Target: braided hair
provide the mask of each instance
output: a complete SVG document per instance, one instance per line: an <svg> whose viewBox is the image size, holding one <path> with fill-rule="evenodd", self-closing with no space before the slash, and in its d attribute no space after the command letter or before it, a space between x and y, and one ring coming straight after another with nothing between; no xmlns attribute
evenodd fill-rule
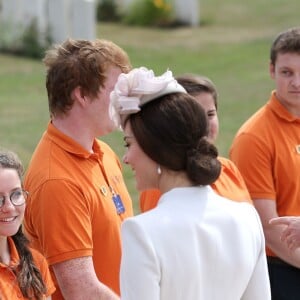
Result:
<svg viewBox="0 0 300 300"><path fill-rule="evenodd" d="M20 263L12 270L16 275L17 280L21 291L24 297L31 299L35 299L39 300L42 299L46 292L46 287L41 274L37 266L35 265L32 254L29 248L29 242L22 230L22 226L20 226L16 234L12 236L14 242L18 253L20 258ZM7 168L16 170L21 181L24 170L21 162L18 156L13 152L1 149L0 150L0 168Z"/></svg>

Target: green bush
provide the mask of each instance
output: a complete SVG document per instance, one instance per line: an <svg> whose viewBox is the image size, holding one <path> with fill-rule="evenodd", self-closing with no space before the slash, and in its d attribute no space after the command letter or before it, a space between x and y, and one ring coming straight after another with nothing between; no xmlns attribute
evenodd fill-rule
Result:
<svg viewBox="0 0 300 300"><path fill-rule="evenodd" d="M174 14L172 8L171 1L165 0L134 0L124 14L123 18L123 22L130 25L148 26L167 27L171 27L175 22Z"/></svg>
<svg viewBox="0 0 300 300"><path fill-rule="evenodd" d="M44 52L46 48L50 45L51 41L50 37L48 35L46 36L44 41L42 42L39 36L38 28L35 20L33 20L26 29L22 37L22 47L21 51L24 56L35 58L40 58L44 56Z"/></svg>
<svg viewBox="0 0 300 300"><path fill-rule="evenodd" d="M114 0L101 0L98 2L97 9L97 21L106 22L112 21L113 22L120 21L120 16L117 9L116 1Z"/></svg>
<svg viewBox="0 0 300 300"><path fill-rule="evenodd" d="M43 58L45 49L51 44L51 40L48 31L45 37L41 37L38 28L37 23L34 18L24 30L19 29L16 31L21 33L17 34L13 25L5 22L1 24L0 39L0 51L4 53L8 53L21 56L33 58Z"/></svg>

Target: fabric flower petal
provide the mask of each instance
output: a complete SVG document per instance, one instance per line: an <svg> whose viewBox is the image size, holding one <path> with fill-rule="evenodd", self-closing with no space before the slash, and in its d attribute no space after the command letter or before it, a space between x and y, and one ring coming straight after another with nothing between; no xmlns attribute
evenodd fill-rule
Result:
<svg viewBox="0 0 300 300"><path fill-rule="evenodd" d="M110 118L116 123L117 127L120 127L122 118L124 121L124 116L139 112L141 106L154 99L166 94L176 92L186 92L183 87L179 85L169 70L160 76L155 76L154 72L144 67L140 67L132 70L127 74L121 73L114 88L110 96Z"/></svg>

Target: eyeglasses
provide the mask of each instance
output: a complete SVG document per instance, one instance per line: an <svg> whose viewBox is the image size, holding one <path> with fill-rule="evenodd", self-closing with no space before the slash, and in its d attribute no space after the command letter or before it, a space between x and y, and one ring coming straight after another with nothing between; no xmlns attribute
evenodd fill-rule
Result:
<svg viewBox="0 0 300 300"><path fill-rule="evenodd" d="M27 198L28 194L28 192L24 190L20 189L13 191L9 196L9 198L11 202L14 206L19 206L24 204ZM0 198L0 208L2 208L4 206L7 196L1 195Z"/></svg>

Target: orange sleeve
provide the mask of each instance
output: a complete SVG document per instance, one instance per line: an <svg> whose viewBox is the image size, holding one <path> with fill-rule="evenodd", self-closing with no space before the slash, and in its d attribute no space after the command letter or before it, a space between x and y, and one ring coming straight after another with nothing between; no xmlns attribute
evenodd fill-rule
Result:
<svg viewBox="0 0 300 300"><path fill-rule="evenodd" d="M273 175L270 166L272 166L272 154L268 148L273 146L268 144L262 139L253 137L251 134L239 134L234 140L230 152L230 157L234 162L241 173L246 183L247 187L252 199L276 199L276 192L274 184Z"/></svg>
<svg viewBox="0 0 300 300"><path fill-rule="evenodd" d="M50 265L66 260L84 256L91 256L93 246L91 225L89 208L80 190L75 186L63 180L51 180L46 182L35 197L39 200L39 205L31 206L31 215L35 217L31 219L32 223L31 228L35 228L37 238L31 240L33 248L40 250L44 255ZM29 232L30 236L35 236L35 233Z"/></svg>

